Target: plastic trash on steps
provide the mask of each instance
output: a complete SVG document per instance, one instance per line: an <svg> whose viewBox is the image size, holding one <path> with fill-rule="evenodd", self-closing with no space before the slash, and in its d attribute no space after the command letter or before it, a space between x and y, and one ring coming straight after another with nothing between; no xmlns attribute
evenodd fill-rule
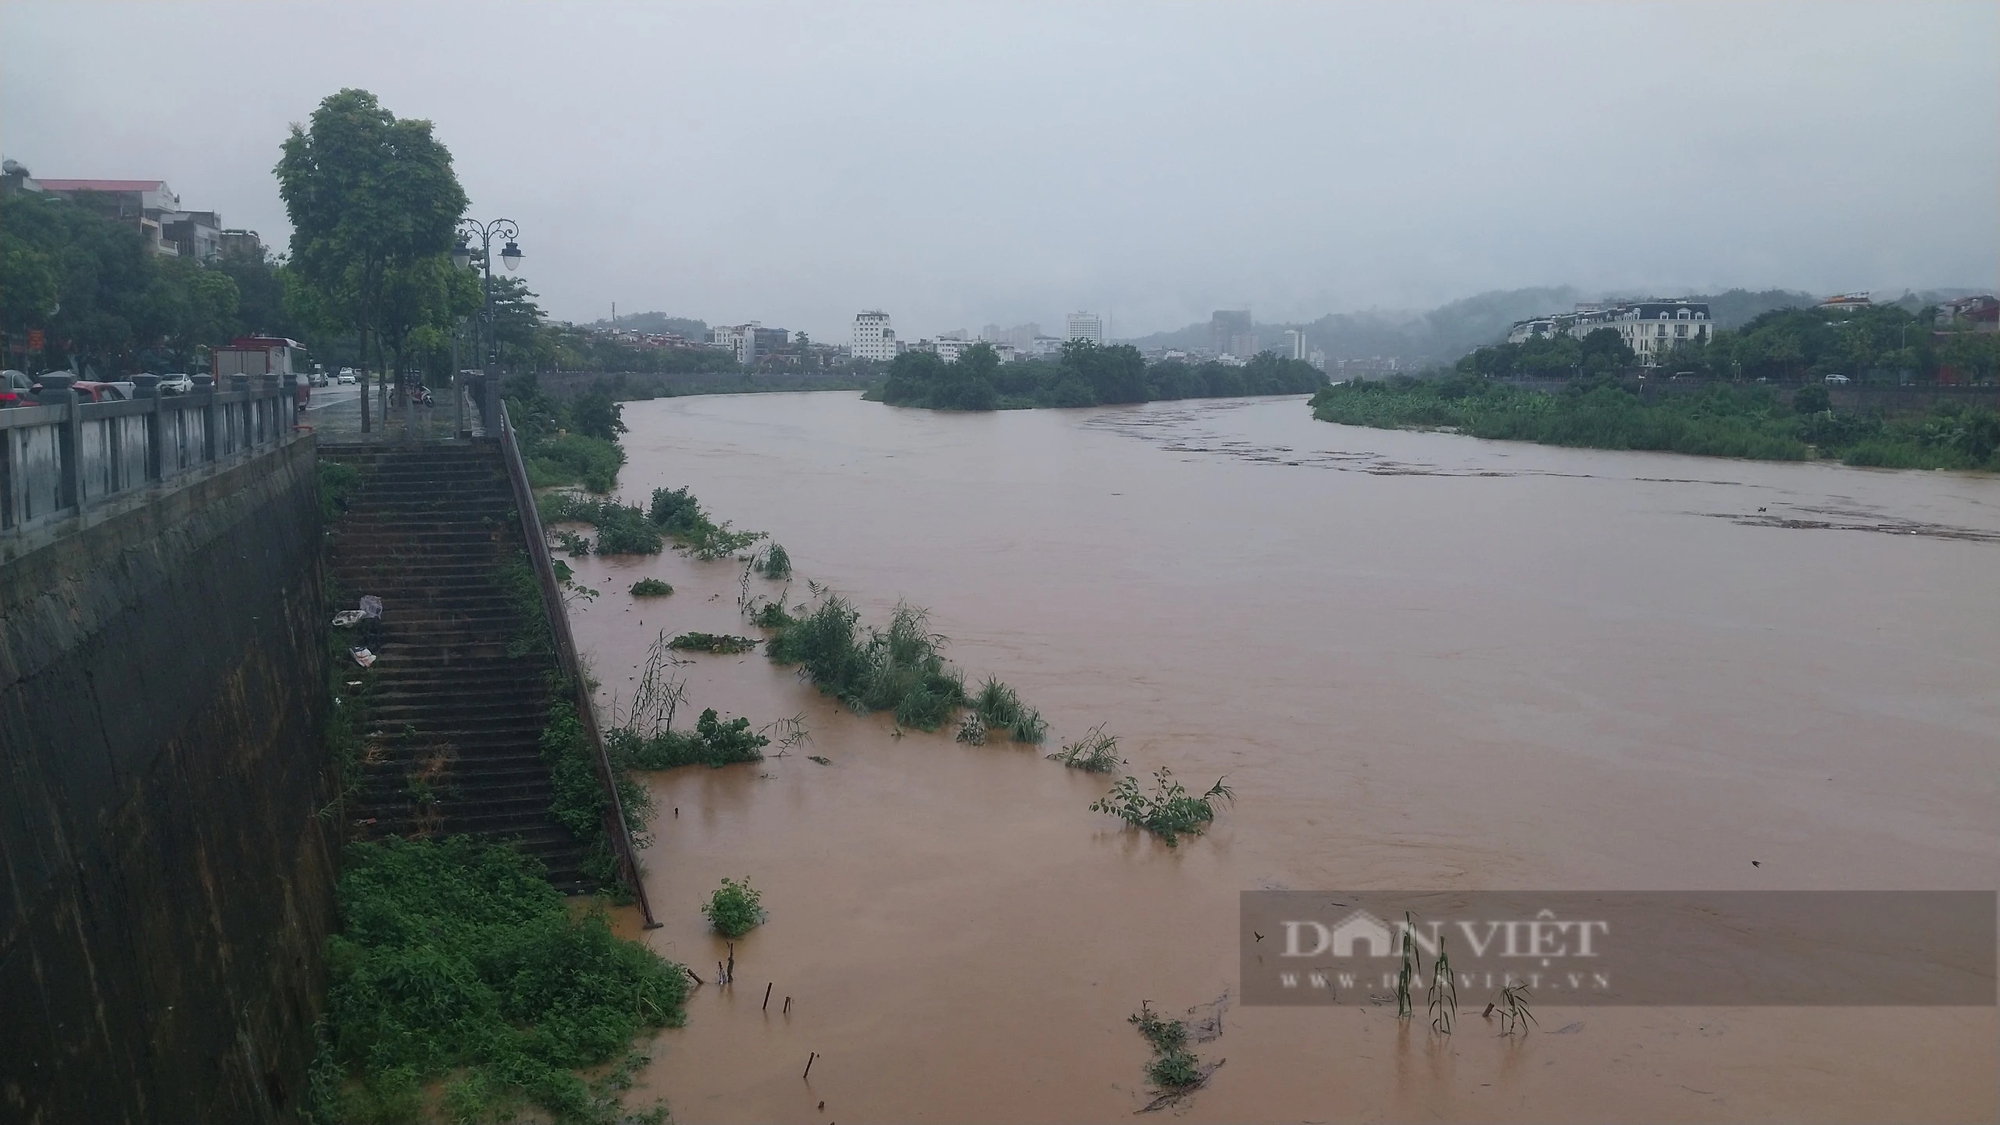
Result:
<svg viewBox="0 0 2000 1125"><path fill-rule="evenodd" d="M359 623L365 617L361 610L344 610L337 613L332 620L332 624L336 627L351 627Z"/></svg>
<svg viewBox="0 0 2000 1125"><path fill-rule="evenodd" d="M371 666L378 657L365 647L356 647L351 650L351 655L358 665L364 668Z"/></svg>
<svg viewBox="0 0 2000 1125"><path fill-rule="evenodd" d="M383 613L383 602L378 596L370 595L364 595L359 602L360 611L363 616L380 619Z"/></svg>

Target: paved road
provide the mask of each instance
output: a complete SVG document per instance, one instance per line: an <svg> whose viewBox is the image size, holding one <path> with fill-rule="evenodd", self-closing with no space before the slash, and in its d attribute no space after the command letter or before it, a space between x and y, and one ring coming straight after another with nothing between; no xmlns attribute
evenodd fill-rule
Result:
<svg viewBox="0 0 2000 1125"><path fill-rule="evenodd" d="M336 434L359 434L361 430L360 387L353 385L313 388L303 421L317 432ZM420 436L441 439L452 437L455 416L447 394L433 408L417 408L416 421ZM403 428L402 410L391 410L386 427L380 409L379 389L378 398L371 405L371 427L378 431L400 434ZM477 424L470 416L467 424Z"/></svg>

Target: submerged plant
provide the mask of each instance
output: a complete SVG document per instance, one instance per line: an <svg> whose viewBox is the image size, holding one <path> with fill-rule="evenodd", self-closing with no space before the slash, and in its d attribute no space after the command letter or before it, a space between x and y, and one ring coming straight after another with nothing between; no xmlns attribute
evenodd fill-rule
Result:
<svg viewBox="0 0 2000 1125"><path fill-rule="evenodd" d="M748 547L764 537L764 533L733 531L728 522L716 524L703 509L687 487L674 490L659 488L653 491L649 508L644 515L649 522L697 558L712 560L722 558Z"/></svg>
<svg viewBox="0 0 2000 1125"><path fill-rule="evenodd" d="M1022 707L1019 714L1010 727L1010 734L1014 741L1026 744L1037 745L1044 741L1047 727L1038 710L1032 708Z"/></svg>
<svg viewBox="0 0 2000 1125"><path fill-rule="evenodd" d="M983 746L987 739L987 726L977 711L967 712L963 719L956 735L957 742Z"/></svg>
<svg viewBox="0 0 2000 1125"><path fill-rule="evenodd" d="M1438 937L1438 948L1434 959L1427 995L1432 1031L1443 1034L1451 1034L1457 1015L1457 1001L1455 980L1450 964L1445 935L1440 933Z"/></svg>
<svg viewBox="0 0 2000 1125"><path fill-rule="evenodd" d="M633 596L642 597L650 597L671 595L674 591L671 585L657 578L647 577L635 582L630 588L630 592Z"/></svg>
<svg viewBox="0 0 2000 1125"><path fill-rule="evenodd" d="M792 574L792 567L788 553L782 545L774 543L754 563L755 569L766 578L777 580L788 579Z"/></svg>
<svg viewBox="0 0 2000 1125"><path fill-rule="evenodd" d="M765 915L761 907L761 893L752 888L747 876L740 882L725 877L702 908L702 912L718 932L729 938L740 937L764 921Z"/></svg>
<svg viewBox="0 0 2000 1125"><path fill-rule="evenodd" d="M724 721L712 707L702 712L692 732L661 729L647 735L638 734L628 728L614 729L606 734L606 747L616 762L633 769L662 770L691 765L704 765L714 768L763 759L762 749L772 741L765 733L751 731L748 718L740 717Z"/></svg>
<svg viewBox="0 0 2000 1125"><path fill-rule="evenodd" d="M845 599L827 595L810 613L782 624L766 650L775 663L801 665L801 673L825 693L837 697L858 712L892 710L899 725L929 731L943 726L965 702L963 674L943 660L941 651L945 638L927 631L925 611L899 603L886 630L864 629L858 625L858 614Z"/></svg>
<svg viewBox="0 0 2000 1125"><path fill-rule="evenodd" d="M1501 990L1498 997L1487 1005L1483 1015L1490 1020L1496 1013L1500 1016L1502 1036L1511 1036L1517 1033L1525 1034L1529 1023L1538 1023L1530 1010L1528 990L1524 983L1510 980Z"/></svg>
<svg viewBox="0 0 2000 1125"><path fill-rule="evenodd" d="M1220 779L1200 797L1190 796L1185 788L1172 778L1169 768L1162 767L1154 772L1155 786L1152 794L1141 793L1137 779L1129 775L1117 782L1110 793L1089 805L1090 810L1115 815L1162 838L1170 847L1176 845L1180 835L1199 835L1214 818L1216 801L1233 801L1233 791Z"/></svg>
<svg viewBox="0 0 2000 1125"><path fill-rule="evenodd" d="M1200 1084L1206 1077L1198 1059L1188 1047L1189 1034L1186 1021L1163 1019L1151 1011L1149 1002L1142 1002L1141 1012L1128 1017L1128 1022L1134 1025L1154 1051L1154 1057L1146 1066L1147 1078L1163 1091L1178 1092L1190 1089Z"/></svg>
<svg viewBox="0 0 2000 1125"><path fill-rule="evenodd" d="M1013 727L1021 717L1023 708L1013 688L989 676L983 683L972 701L972 706L987 727L998 729L1008 729Z"/></svg>
<svg viewBox="0 0 2000 1125"><path fill-rule="evenodd" d="M706 652L713 654L736 654L750 650L758 643L757 639L731 635L720 635L703 632L690 632L678 635L669 642L669 647L677 650Z"/></svg>
<svg viewBox="0 0 2000 1125"><path fill-rule="evenodd" d="M1093 773L1109 773L1125 762L1116 753L1117 737L1106 734L1101 723L1074 743L1066 744L1058 752L1046 756L1048 760L1058 761L1067 767Z"/></svg>

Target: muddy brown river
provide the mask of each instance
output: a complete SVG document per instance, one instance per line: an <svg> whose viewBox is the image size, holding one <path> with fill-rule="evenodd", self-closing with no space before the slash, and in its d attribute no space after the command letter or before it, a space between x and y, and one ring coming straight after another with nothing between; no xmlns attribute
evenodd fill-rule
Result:
<svg viewBox="0 0 2000 1125"><path fill-rule="evenodd" d="M1109 785L1003 741L976 748L847 712L760 655L693 657L682 725L704 706L766 722L801 715L811 744L758 764L650 775L657 806L646 886L664 925L643 938L712 981L692 996L687 1027L659 1037L637 1101L664 1095L680 1122L1084 1122L1126 1119L1146 1104L1146 1045L1125 1019L1145 1002L1173 1014L1238 993L1237 895L1247 889L1989 889L2000 872L2000 593L2000 480L1551 448L1316 424L1297 397L970 415L894 409L828 393L684 398L628 404L623 498L641 505L652 487L689 485L715 517L773 534L795 560L794 604L811 578L849 597L875 623L901 598L925 608L970 678L1001 677L1050 720L1050 749L1102 722L1140 778L1163 764L1198 788L1225 774L1237 794L1208 835L1169 848L1085 807ZM1993 1008L1536 1008L1539 1032L1505 1039L1478 1017L1480 994L1447 1038L1382 1007L1225 1007L1220 1037L1197 1051L1226 1065L1173 1113L1192 1121L1992 1121L2000 1031ZM736 606L741 565L669 555L575 562L598 601L571 610L607 709L629 699L637 667L660 630L751 633ZM750 876L770 919L737 944L734 986L712 984L723 949L697 909L722 876ZM641 603L625 589L652 574L677 592Z"/></svg>

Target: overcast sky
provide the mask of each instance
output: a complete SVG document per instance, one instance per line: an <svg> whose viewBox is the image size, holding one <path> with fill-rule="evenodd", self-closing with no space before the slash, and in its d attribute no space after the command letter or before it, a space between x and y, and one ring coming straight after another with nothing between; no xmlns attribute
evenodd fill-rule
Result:
<svg viewBox="0 0 2000 1125"><path fill-rule="evenodd" d="M1780 286L1822 291L1995 285L2000 269L2000 4L1246 4L680 4L36 3L8 0L0 9L0 149L44 177L165 178L184 201L282 245L289 233L271 171L287 128L339 87L366 87L397 115L433 119L479 215L519 221L526 276L554 316L580 320L653 309L725 323L755 319L845 341L854 310L884 307L904 337L1035 320L1051 331L1075 308L1106 314L1120 337L1174 327L1244 304L1267 322L1369 307L1424 307L1487 289L1567 283L1594 290Z"/></svg>

